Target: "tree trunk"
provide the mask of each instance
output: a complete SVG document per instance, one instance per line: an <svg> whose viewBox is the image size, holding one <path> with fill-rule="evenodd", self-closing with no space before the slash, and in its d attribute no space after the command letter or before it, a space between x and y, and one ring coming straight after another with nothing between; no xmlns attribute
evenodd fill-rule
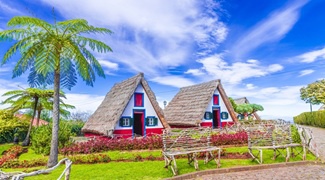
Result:
<svg viewBox="0 0 325 180"><path fill-rule="evenodd" d="M33 115L31 119L28 131L26 136L23 142L22 141L22 146L29 146L30 142L30 135L34 119L36 112L36 110L39 98L38 97L34 97L35 103L34 101L35 105L34 103Z"/></svg>
<svg viewBox="0 0 325 180"><path fill-rule="evenodd" d="M41 110L38 110L37 113L37 127L39 127L39 123L41 114Z"/></svg>
<svg viewBox="0 0 325 180"><path fill-rule="evenodd" d="M55 69L54 82L54 88L53 107L53 120L52 133L51 148L48 162L47 166L50 167L51 167L55 166L58 162L58 142L59 120L60 116L59 112L59 108L60 88L60 71L58 68L56 71Z"/></svg>

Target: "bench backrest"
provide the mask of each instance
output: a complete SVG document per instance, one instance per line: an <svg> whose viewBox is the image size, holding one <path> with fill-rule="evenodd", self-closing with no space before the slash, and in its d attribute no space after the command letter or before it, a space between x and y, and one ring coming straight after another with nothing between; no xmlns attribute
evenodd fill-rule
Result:
<svg viewBox="0 0 325 180"><path fill-rule="evenodd" d="M176 129L165 129L163 132L163 151L185 151L188 149L199 148L203 148L210 147L211 142L210 141L211 132L211 128L207 128L199 127L201 128L196 128Z"/></svg>
<svg viewBox="0 0 325 180"><path fill-rule="evenodd" d="M292 141L290 125L288 124L277 124L273 125L269 124L264 126L252 127L247 129L248 139L248 147L257 146L277 146L290 144L294 141Z"/></svg>

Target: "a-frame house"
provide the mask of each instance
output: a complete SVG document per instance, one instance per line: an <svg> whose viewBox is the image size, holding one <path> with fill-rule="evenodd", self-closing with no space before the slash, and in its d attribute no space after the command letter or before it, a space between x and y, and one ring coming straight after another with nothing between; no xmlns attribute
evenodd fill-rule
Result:
<svg viewBox="0 0 325 180"><path fill-rule="evenodd" d="M165 119L172 128L175 127L182 128L186 127L203 126L207 126L215 128L219 128L223 127L227 125L231 125L238 121L236 115L232 106L221 84L220 80L214 80L208 82L182 88L170 102L164 111L164 115Z"/></svg>
<svg viewBox="0 0 325 180"><path fill-rule="evenodd" d="M111 137L115 136L122 137L147 136L155 134L161 134L164 128L169 128L169 126L164 119L163 111L159 106L155 96L144 77L143 73L139 73L139 74L119 83L115 84L107 94L103 101L94 113L85 124L82 130L86 137L97 136L106 136Z"/></svg>

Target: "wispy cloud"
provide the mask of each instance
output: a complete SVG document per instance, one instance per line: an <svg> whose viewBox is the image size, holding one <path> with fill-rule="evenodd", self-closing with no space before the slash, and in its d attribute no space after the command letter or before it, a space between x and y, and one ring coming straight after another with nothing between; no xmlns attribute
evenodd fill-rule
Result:
<svg viewBox="0 0 325 180"><path fill-rule="evenodd" d="M297 21L299 17L300 13L300 9L309 1L305 0L299 0L294 2L279 10L273 12L265 19L260 22L247 32L243 34L239 41L236 42L232 50L232 52L236 54L237 58L239 58L246 55L253 50L264 44L272 42L279 40L285 36L292 28Z"/></svg>
<svg viewBox="0 0 325 180"><path fill-rule="evenodd" d="M315 71L311 69L306 69L308 70L303 70L299 72L299 77L305 76L313 73L314 71L315 73Z"/></svg>
<svg viewBox="0 0 325 180"><path fill-rule="evenodd" d="M265 110L257 113L263 117L261 118L270 118L274 119L281 118L288 120L292 120L293 116L299 115L299 112L304 112L309 111L309 106L305 102L300 99L300 89L303 85L292 86L274 87L266 87L262 88L251 85L246 85L246 87L240 86L229 85L225 85L224 89L225 88L228 96L236 98L243 97L247 97L251 103L261 104ZM251 86L255 87L253 91L251 88Z"/></svg>
<svg viewBox="0 0 325 180"><path fill-rule="evenodd" d="M200 76L206 79L206 75L212 79L220 79L224 82L232 84L238 84L245 79L253 77L258 77L265 76L272 73L277 72L282 70L284 67L279 64L273 64L266 66L261 65L259 61L251 59L246 62L238 62L231 64L228 63L223 59L221 54L218 54L211 56L196 61L202 64L202 67L198 69L190 69L185 73L190 74L196 76Z"/></svg>
<svg viewBox="0 0 325 180"><path fill-rule="evenodd" d="M296 57L301 61L299 62L310 63L311 63L319 59L325 59L325 46L323 49L311 51L309 52L307 52Z"/></svg>
<svg viewBox="0 0 325 180"><path fill-rule="evenodd" d="M0 1L0 11L5 12L9 14L20 15L22 14L22 12L8 4L1 0Z"/></svg>
<svg viewBox="0 0 325 180"><path fill-rule="evenodd" d="M105 74L110 75L112 75L112 72L110 71L117 71L119 68L118 64L116 63L111 62L107 60L98 60L102 67L103 67Z"/></svg>
<svg viewBox="0 0 325 180"><path fill-rule="evenodd" d="M151 81L155 81L153 82L159 83L165 85L167 85L177 87L179 88L192 85L195 84L194 82L188 79L178 76L164 76L160 77L156 77L149 80Z"/></svg>
<svg viewBox="0 0 325 180"><path fill-rule="evenodd" d="M46 0L40 0L56 8L66 18L84 18L94 25L107 27L114 31L113 36L100 38L111 46L113 50L105 59L110 59L116 63L126 65L130 71L141 71L151 76L159 77L162 76L169 76L166 70L172 67L181 66L193 60L197 54L206 54L217 48L219 44L225 40L228 33L228 29L226 25L220 21L216 12L221 9L218 2L212 0L204 1L193 1L183 0L173 1L157 0L153 1L149 0L141 0L137 1L129 0L112 1L100 0L89 1L71 0L58 0L54 1ZM194 50L196 52L193 57Z"/></svg>

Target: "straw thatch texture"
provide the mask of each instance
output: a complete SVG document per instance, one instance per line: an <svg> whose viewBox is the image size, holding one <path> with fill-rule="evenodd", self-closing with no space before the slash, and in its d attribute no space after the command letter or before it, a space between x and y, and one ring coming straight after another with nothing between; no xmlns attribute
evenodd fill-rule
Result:
<svg viewBox="0 0 325 180"><path fill-rule="evenodd" d="M92 116L87 121L82 129L82 132L86 132L99 134L106 135L110 131L114 130L115 125L117 124L122 114L135 91L138 85L141 83L151 102L157 114L161 120L163 124L168 124L163 122L164 121L162 111L157 102L154 94L151 90L148 84L144 78L143 73L139 73L139 74L120 83L115 84L112 88L107 94L103 101Z"/></svg>
<svg viewBox="0 0 325 180"><path fill-rule="evenodd" d="M240 98L234 99L235 103L239 105L242 104L250 104L247 98L245 97ZM253 112L253 116L257 119L255 120L261 120L260 116L255 112L254 114ZM236 115L238 115L237 112Z"/></svg>
<svg viewBox="0 0 325 180"><path fill-rule="evenodd" d="M236 121L238 120L235 115L232 107L220 83L220 80L214 80L212 81L196 85L185 87L180 89L180 90L168 105L164 111L165 119L170 125L179 126L177 125L186 126L195 126L200 123L203 117L207 107L213 96L215 90L218 89L221 97L225 103L228 110L232 118Z"/></svg>

